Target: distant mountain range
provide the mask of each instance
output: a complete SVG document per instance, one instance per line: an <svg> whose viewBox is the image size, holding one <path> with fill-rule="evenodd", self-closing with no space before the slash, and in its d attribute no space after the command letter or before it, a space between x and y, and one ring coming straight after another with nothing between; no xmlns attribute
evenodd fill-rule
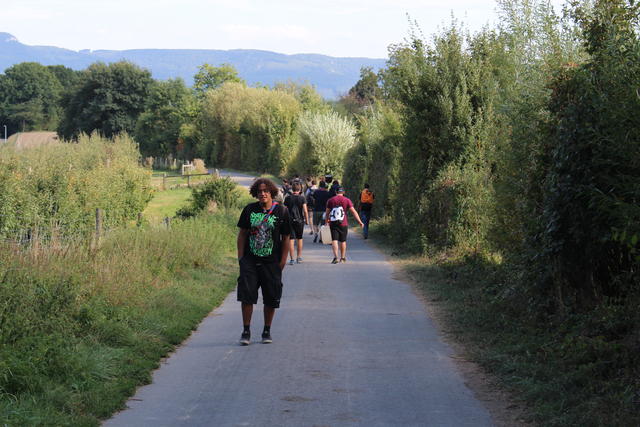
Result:
<svg viewBox="0 0 640 427"><path fill-rule="evenodd" d="M149 70L156 79L164 79L180 77L190 86L193 82L193 77L197 72L197 67L205 63L217 66L223 63L232 64L249 84L261 83L270 85L289 80L312 83L321 95L328 99L335 99L349 90L359 79L360 68L364 66L372 67L375 71L385 66L386 59L358 58L339 58L316 54L303 54L287 55L268 51L239 49L235 50L148 49L122 50L86 50L76 51L50 46L31 46L23 44L10 34L0 32L0 70L4 70L12 65L23 62L38 62L44 65L63 65L76 70L80 70L97 61L112 62L127 60Z"/></svg>

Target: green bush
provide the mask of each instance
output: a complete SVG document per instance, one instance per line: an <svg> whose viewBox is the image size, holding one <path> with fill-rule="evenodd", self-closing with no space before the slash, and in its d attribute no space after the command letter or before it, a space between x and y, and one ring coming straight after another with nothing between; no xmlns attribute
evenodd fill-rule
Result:
<svg viewBox="0 0 640 427"><path fill-rule="evenodd" d="M87 232L95 226L95 210L99 208L104 210L104 227L116 227L136 218L151 198L150 172L139 165L139 155L136 144L126 135L117 136L111 141L95 135L89 136L81 135L76 143L57 143L31 149L17 150L12 147L0 147L0 236L12 238L27 234L56 232L65 235Z"/></svg>
<svg viewBox="0 0 640 427"><path fill-rule="evenodd" d="M202 154L214 166L230 167L261 172L268 172L278 175L285 171L289 163L297 141L295 132L297 120L301 106L294 96L282 91L263 88L251 88L239 83L227 82L218 88L206 92L203 99L200 122L202 134L206 136L206 140L201 148Z"/></svg>
<svg viewBox="0 0 640 427"><path fill-rule="evenodd" d="M349 149L353 147L355 143L356 129L352 123L335 112L324 112L306 111L300 115L298 126L299 143L295 157L289 170L290 174L297 173L303 175L317 176L327 173L331 173L336 176L341 176L343 172L345 157Z"/></svg>
<svg viewBox="0 0 640 427"><path fill-rule="evenodd" d="M235 208L240 207L241 199L241 193L237 185L230 177L218 178L213 177L204 183L193 188L190 203L177 211L176 216L183 218L188 218L193 217L211 207L211 203L215 203L215 208Z"/></svg>

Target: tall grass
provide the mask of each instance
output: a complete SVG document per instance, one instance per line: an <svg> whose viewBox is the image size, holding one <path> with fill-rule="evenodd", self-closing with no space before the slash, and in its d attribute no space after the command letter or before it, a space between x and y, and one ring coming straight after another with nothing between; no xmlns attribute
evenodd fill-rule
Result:
<svg viewBox="0 0 640 427"><path fill-rule="evenodd" d="M95 222L95 208L103 209L106 215L104 224L111 227L122 225L135 218L151 198L152 192L149 184L150 172L138 165L139 154L136 143L124 134L110 141L95 134L91 136L81 135L76 143L54 143L31 149L20 150L10 146L0 146L0 237L13 238L18 234L26 232L31 233L36 229L47 230L54 225L63 232L92 229Z"/></svg>
<svg viewBox="0 0 640 427"><path fill-rule="evenodd" d="M125 399L138 385L150 381L150 372L173 346L181 342L207 313L224 298L233 285L233 256L237 210L222 210L215 214L173 223L171 228L122 229L108 233L97 250L89 250L89 244L81 240L48 250L5 246L0 249L0 425L96 425L123 405Z"/></svg>

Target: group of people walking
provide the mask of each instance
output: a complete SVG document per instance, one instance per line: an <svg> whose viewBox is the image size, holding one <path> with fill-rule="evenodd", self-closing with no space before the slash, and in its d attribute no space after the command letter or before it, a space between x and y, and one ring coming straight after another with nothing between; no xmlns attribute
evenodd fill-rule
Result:
<svg viewBox="0 0 640 427"><path fill-rule="evenodd" d="M363 229L363 237L368 239L368 226L375 197L366 183L360 195L360 215L356 210L351 200L345 196L345 189L330 175L325 175L318 185L308 178L305 183L297 176L290 181L284 180L280 190L272 180L264 178L256 179L249 190L257 202L248 204L242 211L238 224L237 250L240 273L238 280L237 299L241 302L243 327L240 344L247 345L251 342L250 328L253 310L258 298L258 288L262 289L264 308L264 327L261 338L263 343L271 343L271 326L275 311L279 307L282 294L282 272L288 261L290 265L302 263L304 225L310 225L314 243L319 240L322 225L330 228L333 255L332 264L346 263L346 256L349 212Z"/></svg>

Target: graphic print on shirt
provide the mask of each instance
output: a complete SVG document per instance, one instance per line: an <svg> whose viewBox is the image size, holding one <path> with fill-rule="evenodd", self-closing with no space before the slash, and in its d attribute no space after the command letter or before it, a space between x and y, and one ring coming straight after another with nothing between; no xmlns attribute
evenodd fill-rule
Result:
<svg viewBox="0 0 640 427"><path fill-rule="evenodd" d="M338 206L333 208L330 212L330 221L342 221L344 218L345 214L344 210L342 206Z"/></svg>
<svg viewBox="0 0 640 427"><path fill-rule="evenodd" d="M278 218L273 215L268 215L265 213L254 213L256 212L250 214L250 218L251 230L249 238L249 246L252 254L256 256L263 257L271 255L274 247L273 235L272 231L275 227L275 223Z"/></svg>

